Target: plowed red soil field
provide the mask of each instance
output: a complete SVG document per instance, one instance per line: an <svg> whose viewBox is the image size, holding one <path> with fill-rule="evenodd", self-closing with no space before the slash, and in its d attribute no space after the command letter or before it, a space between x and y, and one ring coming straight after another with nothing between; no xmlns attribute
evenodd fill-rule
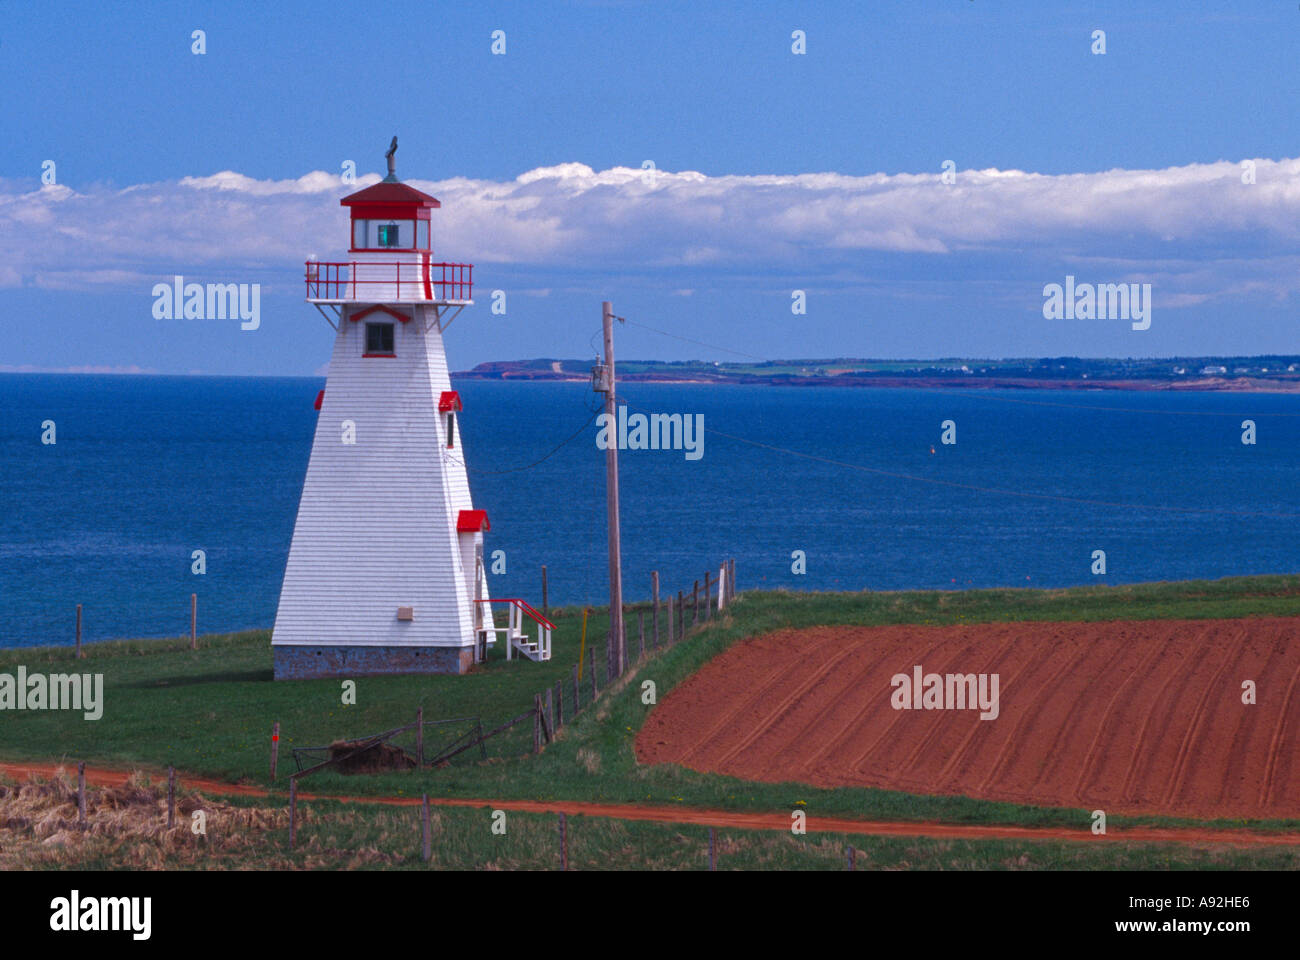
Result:
<svg viewBox="0 0 1300 960"><path fill-rule="evenodd" d="M964 626L831 627L782 631L735 644L673 690L654 709L635 742L642 763L668 762L752 780L832 786L862 786L1129 813L1158 813L1189 817L1300 818L1300 617L1220 620L988 624ZM918 663L926 674L999 674L999 716L984 721L975 709L894 709L894 674L910 675ZM1241 702L1245 680L1255 681L1255 705Z"/></svg>

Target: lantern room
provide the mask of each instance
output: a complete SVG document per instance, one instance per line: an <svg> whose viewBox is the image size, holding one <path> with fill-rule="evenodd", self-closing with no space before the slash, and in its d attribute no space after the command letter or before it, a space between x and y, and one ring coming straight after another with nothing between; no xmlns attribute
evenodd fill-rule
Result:
<svg viewBox="0 0 1300 960"><path fill-rule="evenodd" d="M437 199L398 180L393 170L390 147L390 171L386 179L340 199L340 204L350 210L349 261L306 261L307 300L318 306L351 303L432 303L460 308L472 303L472 265L433 261L430 213L441 205ZM449 323L453 312L442 324Z"/></svg>
<svg viewBox="0 0 1300 960"><path fill-rule="evenodd" d="M392 179L383 181L343 198L339 204L349 208L351 223L351 253L372 252L431 252L430 231L430 211L441 206L437 199L410 186Z"/></svg>

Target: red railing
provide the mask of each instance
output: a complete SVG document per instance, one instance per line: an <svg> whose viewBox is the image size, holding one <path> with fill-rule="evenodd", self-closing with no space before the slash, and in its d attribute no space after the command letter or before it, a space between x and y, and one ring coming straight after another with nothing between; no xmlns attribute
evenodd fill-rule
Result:
<svg viewBox="0 0 1300 960"><path fill-rule="evenodd" d="M329 262L310 260L306 262L307 300L354 300L399 301L432 300L467 301L472 299L472 265L457 263L375 262L360 261Z"/></svg>
<svg viewBox="0 0 1300 960"><path fill-rule="evenodd" d="M490 598L475 600L479 603L508 603L514 605L536 622L553 630L556 626L527 602L519 598Z"/></svg>

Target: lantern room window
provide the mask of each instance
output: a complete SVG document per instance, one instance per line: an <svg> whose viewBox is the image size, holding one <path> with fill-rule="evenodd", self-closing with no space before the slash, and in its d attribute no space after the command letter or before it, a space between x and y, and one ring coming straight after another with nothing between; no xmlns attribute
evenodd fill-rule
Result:
<svg viewBox="0 0 1300 960"><path fill-rule="evenodd" d="M365 338L365 351L364 356L394 356L394 323L366 323Z"/></svg>
<svg viewBox="0 0 1300 960"><path fill-rule="evenodd" d="M352 220L352 250L393 250L428 249L428 221L408 219L380 219L357 218Z"/></svg>

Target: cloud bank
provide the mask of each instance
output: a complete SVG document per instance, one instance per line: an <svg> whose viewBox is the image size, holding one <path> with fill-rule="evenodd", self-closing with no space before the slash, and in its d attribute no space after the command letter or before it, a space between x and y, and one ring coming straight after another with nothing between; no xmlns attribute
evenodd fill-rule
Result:
<svg viewBox="0 0 1300 960"><path fill-rule="evenodd" d="M621 272L652 276L677 293L696 288L700 272L770 278L775 285L961 279L996 281L1031 267L1044 283L1081 270L1115 280L1154 281L1166 307L1249 294L1291 295L1300 281L1300 159L1258 160L1253 163L1253 183L1242 182L1246 162L1195 164L1175 168L1053 175L1001 170L958 171L950 185L938 173L855 176L836 174L721 176L619 167L599 172L577 162L536 169L504 182L463 178L409 183L438 197L444 206L434 212L435 255L443 259L529 268ZM0 180L0 287L31 286L50 289L136 289L178 272L189 277L272 281L296 292L305 258L346 259L346 216L337 199L380 179L372 173L350 184L319 170L293 180L261 180L227 170L213 175L122 187L45 187Z"/></svg>

